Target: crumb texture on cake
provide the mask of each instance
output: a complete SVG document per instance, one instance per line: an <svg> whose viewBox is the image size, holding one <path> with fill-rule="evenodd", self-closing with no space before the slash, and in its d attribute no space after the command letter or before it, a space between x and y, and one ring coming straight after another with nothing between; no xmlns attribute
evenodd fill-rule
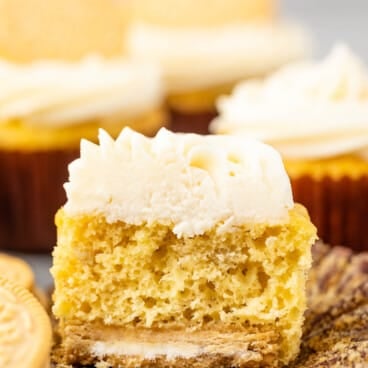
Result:
<svg viewBox="0 0 368 368"><path fill-rule="evenodd" d="M315 230L303 208L297 205L289 212L290 222L283 225L242 226L230 232L217 232L215 228L200 236L179 238L172 232L172 227L159 224L143 225L132 225L122 222L108 223L103 216L68 216L63 209L57 214L58 244L54 251L54 263L52 270L56 285L53 310L57 318L62 321L61 328L76 325L81 323L120 327L129 327L167 331L172 329L182 331L184 335L190 331L236 329L243 332L253 328L257 330L267 327L277 335L276 362L287 362L297 354L305 305L305 288L306 272L310 265L310 245L315 237Z"/></svg>

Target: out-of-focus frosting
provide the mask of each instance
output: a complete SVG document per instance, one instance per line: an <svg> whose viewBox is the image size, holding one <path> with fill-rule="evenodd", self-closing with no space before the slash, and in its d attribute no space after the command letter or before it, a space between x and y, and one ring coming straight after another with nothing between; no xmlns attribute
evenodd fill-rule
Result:
<svg viewBox="0 0 368 368"><path fill-rule="evenodd" d="M78 63L54 62L39 62L28 65L16 65L5 62L0 62L0 125L10 120L21 119L24 123L36 125L55 126L60 126L81 123L101 118L108 118L135 117L145 113L157 107L163 99L163 90L159 68L150 64L118 60L110 61L95 57L90 57Z"/></svg>
<svg viewBox="0 0 368 368"><path fill-rule="evenodd" d="M219 229L228 229L236 225L257 223L278 224L288 220L288 211L293 205L290 183L279 155L274 149L257 141L231 136L204 136L192 134L174 134L162 128L154 138L149 138L125 128L115 142L105 131L100 131L99 146L84 140L81 144L81 157L69 166L69 182L65 184L68 199L64 209L68 215L89 214L103 214L108 222L123 221L130 224L159 223L173 227L173 231L179 236L192 236L201 234L220 224Z"/></svg>
<svg viewBox="0 0 368 368"><path fill-rule="evenodd" d="M228 97L221 97L218 102L219 117L213 121L210 128L212 132L219 133L244 134L264 141L274 146L286 159L313 159L353 153L363 154L368 147L368 74L365 67L358 58L351 53L347 47L340 45L335 47L330 55L320 63L312 62L295 64L284 68L263 82L244 82L236 87L232 95Z"/></svg>
<svg viewBox="0 0 368 368"><path fill-rule="evenodd" d="M160 63L170 92L184 92L189 90L206 88L225 83L229 83L243 78L262 75L290 61L301 57L305 55L308 42L305 33L298 27L293 25L281 23L267 23L253 24L238 24L209 28L171 28L145 24L135 24L129 32L128 45L129 52L136 57Z"/></svg>

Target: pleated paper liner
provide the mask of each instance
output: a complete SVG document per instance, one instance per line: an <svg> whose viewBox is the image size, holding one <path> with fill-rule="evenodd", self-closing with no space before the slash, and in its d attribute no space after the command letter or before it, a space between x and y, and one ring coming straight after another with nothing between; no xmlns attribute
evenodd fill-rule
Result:
<svg viewBox="0 0 368 368"><path fill-rule="evenodd" d="M170 111L170 122L169 129L175 132L195 133L200 134L209 134L208 127L210 123L217 115L215 111L191 112L193 113L182 112L178 110L172 109Z"/></svg>
<svg viewBox="0 0 368 368"><path fill-rule="evenodd" d="M306 206L309 212L312 221L317 227L319 237L327 243L334 245L343 245L348 246L356 251L368 251L368 176L363 176L357 179L350 178L346 176L338 180L327 177L317 180L309 176L302 176L298 178L291 178L294 200Z"/></svg>
<svg viewBox="0 0 368 368"><path fill-rule="evenodd" d="M32 152L12 151L0 151L0 249L4 249L31 252L49 252L56 243L56 228L54 224L54 217L57 210L66 200L63 184L67 181L68 175L67 167L70 162L79 156L79 149L61 150Z"/></svg>

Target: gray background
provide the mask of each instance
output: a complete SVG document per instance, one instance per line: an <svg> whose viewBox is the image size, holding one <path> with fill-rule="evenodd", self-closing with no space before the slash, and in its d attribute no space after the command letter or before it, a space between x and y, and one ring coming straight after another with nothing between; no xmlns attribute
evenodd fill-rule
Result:
<svg viewBox="0 0 368 368"><path fill-rule="evenodd" d="M366 60L368 60L368 43L367 39L368 31L368 0L281 0L282 11L287 18L295 19L300 21L311 31L314 38L314 55L318 57L324 56L335 42L342 41L350 45L355 52ZM41 286L46 287L51 284L51 278L48 271L51 264L51 257L47 256L21 255L30 263L36 272L37 281Z"/></svg>
<svg viewBox="0 0 368 368"><path fill-rule="evenodd" d="M368 0L281 0L282 9L284 14L289 18L294 18L301 21L312 33L314 37L315 49L315 55L318 57L324 56L335 42L342 41L347 43L360 56L368 61Z"/></svg>

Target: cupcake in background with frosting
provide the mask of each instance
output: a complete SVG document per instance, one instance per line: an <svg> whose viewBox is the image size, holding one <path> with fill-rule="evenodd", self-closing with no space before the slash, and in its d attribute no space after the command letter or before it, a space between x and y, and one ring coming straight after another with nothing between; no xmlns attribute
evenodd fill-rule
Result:
<svg viewBox="0 0 368 368"><path fill-rule="evenodd" d="M190 131L202 133L208 132L208 123L216 115L215 100L219 95L230 92L235 83L244 78L263 77L286 63L304 56L308 47L308 40L303 30L298 26L286 22L279 19L275 0L210 0L199 1L165 0L161 1L151 0L135 0L132 4L132 24L127 33L127 52L137 58L154 61L161 64L168 91L168 102L171 112L171 128L175 131Z"/></svg>
<svg viewBox="0 0 368 368"><path fill-rule="evenodd" d="M282 155L292 183L295 200L306 205L322 239L333 244L346 244L356 250L368 250L368 70L365 64L344 45L337 45L324 61L298 63L285 67L264 81L243 82L237 86L230 97L221 97L217 104L219 115L211 124L210 131L219 134L239 134L255 137L274 146Z"/></svg>
<svg viewBox="0 0 368 368"><path fill-rule="evenodd" d="M67 179L67 164L78 156L81 137L95 142L99 128L104 128L116 137L124 126L129 126L147 135L153 135L164 124L166 116L163 106L164 93L159 68L149 64L118 60L107 60L96 56L84 59L78 62L44 61L19 66L2 60L0 64L0 248L28 251L48 251L54 246L56 237L54 222L55 211L66 201L62 185Z"/></svg>

